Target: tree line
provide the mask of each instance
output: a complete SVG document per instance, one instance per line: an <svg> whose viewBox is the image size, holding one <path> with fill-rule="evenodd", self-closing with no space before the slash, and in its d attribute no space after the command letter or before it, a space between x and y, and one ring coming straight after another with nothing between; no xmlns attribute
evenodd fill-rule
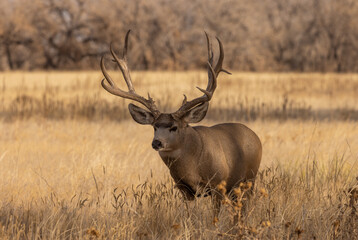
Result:
<svg viewBox="0 0 358 240"><path fill-rule="evenodd" d="M354 0L225 0L218 1L210 0L151 0L32 0L5 0L0 2L0 70L26 70L49 69L71 70L84 69L98 69L100 56L109 52L109 43L113 42L114 48L121 51L125 34L128 29L132 30L129 42L129 63L132 69L141 70L177 70L200 69L205 67L207 57L204 30L208 32L216 49L214 37L218 36L224 44L225 54L225 67L231 70L252 71L305 71L334 72L358 72L358 2Z"/></svg>

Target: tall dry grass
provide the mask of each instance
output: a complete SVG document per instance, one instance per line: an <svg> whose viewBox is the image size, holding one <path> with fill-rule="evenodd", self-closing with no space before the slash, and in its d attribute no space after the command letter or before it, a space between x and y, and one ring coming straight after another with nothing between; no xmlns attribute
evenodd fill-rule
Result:
<svg viewBox="0 0 358 240"><path fill-rule="evenodd" d="M189 204L185 203L176 189L165 166L150 145L153 132L151 127L139 126L129 119L126 108L127 102L111 96L99 87L100 73L83 72L79 73L2 73L0 140L0 238L5 239L235 239L298 239L353 239L358 237L358 178L358 127L356 121L358 75L239 74L221 79L211 105L209 118L202 123L208 126L223 121L235 121L240 119L258 134L263 144L263 158L253 196L247 201L245 211L236 223L234 219L242 209L233 203L226 201L217 222L213 224L211 198L199 198ZM144 93L148 90L157 101L161 109L172 110L178 107L182 99L181 92L193 97L199 93L192 85L205 86L205 74L200 72L184 73L139 73L133 75L138 92ZM15 102L21 98L25 98L24 102Z"/></svg>
<svg viewBox="0 0 358 240"><path fill-rule="evenodd" d="M279 119L320 120L358 120L358 109L357 105L358 97L358 75L350 74L266 74L240 73L234 73L233 76L222 74L207 118L215 121L252 120L260 119L267 120ZM51 119L123 120L129 118L127 103L122 99L116 98L101 89L100 84L101 74L97 72L82 72L78 73L64 72L51 73L41 72L28 73L17 72L0 74L0 118L5 120L20 119L27 119L33 117L40 117ZM162 111L174 111L179 107L185 93L189 98L197 96L201 93L194 86L205 87L207 82L207 74L203 72L135 72L132 77L138 92L145 95L149 92L156 100ZM125 88L124 83L120 78L119 73L112 73L122 87Z"/></svg>

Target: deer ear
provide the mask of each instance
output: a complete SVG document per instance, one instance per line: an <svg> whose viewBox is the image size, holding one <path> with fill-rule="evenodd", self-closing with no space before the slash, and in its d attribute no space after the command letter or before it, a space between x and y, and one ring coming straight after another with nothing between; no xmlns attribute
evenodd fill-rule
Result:
<svg viewBox="0 0 358 240"><path fill-rule="evenodd" d="M128 106L130 114L135 121L140 124L152 124L154 121L154 117L152 113L141 108L133 104L129 104Z"/></svg>
<svg viewBox="0 0 358 240"><path fill-rule="evenodd" d="M183 120L188 123L197 123L201 121L206 115L208 109L209 103L207 102L205 102L193 108L184 115Z"/></svg>

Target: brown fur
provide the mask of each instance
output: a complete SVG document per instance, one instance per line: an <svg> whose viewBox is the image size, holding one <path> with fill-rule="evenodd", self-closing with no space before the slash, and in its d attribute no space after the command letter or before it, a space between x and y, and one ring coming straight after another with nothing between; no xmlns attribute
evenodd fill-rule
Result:
<svg viewBox="0 0 358 240"><path fill-rule="evenodd" d="M217 216L220 208L221 200L223 196L215 189L223 180L226 184L226 191L229 193L242 182L251 181L253 184L261 161L262 149L261 142L255 133L243 124L235 123L226 123L215 125L211 127L200 126L192 127L187 123L201 121L205 116L209 104L197 106L190 110L187 115L180 119L176 119L170 114L160 114L156 119L150 112L133 105L129 107L131 114L136 121L142 124L151 124L155 130L153 141L153 147L158 151L160 156L169 169L178 189L181 191L185 199L189 200L193 200L196 196L212 194L214 198L215 210L215 216ZM154 144L160 142L160 147Z"/></svg>
<svg viewBox="0 0 358 240"><path fill-rule="evenodd" d="M220 72L230 73L222 67L224 56L223 46L220 40L216 38L219 45L219 55L216 65L212 64L214 57L209 37L205 32L208 51L208 84L206 89L197 88L204 94L190 101L185 96L181 107L175 113L160 113L153 100L148 93L148 99L142 97L135 92L130 76L126 58L130 29L126 34L122 60L119 58L111 48L113 58L120 68L128 88L128 92L121 90L111 78L105 67L103 56L100 63L104 78L101 83L104 89L115 95L136 101L145 106L149 111L141 108L133 104L129 104L129 111L135 121L140 124L149 124L153 126L155 131L152 147L158 151L163 161L168 167L177 187L183 194L186 199L193 200L194 196L212 194L215 200L216 216L220 207L221 196L218 191L213 191L219 183L225 182L228 193L242 181L254 181L260 164L262 151L261 142L255 133L244 125L235 123L226 123L208 127L201 126L195 127L188 126L192 123L198 123L205 117L211 99L217 86L217 78Z"/></svg>
<svg viewBox="0 0 358 240"><path fill-rule="evenodd" d="M175 150L167 152L165 151L159 151L160 156L169 169L171 174L178 186L186 185L184 189L180 186L179 188L188 199L193 199L194 193L198 193L206 187L215 188L220 182L225 181L228 193L241 182L249 180L253 182L260 164L262 151L261 142L255 133L244 125L236 123L225 123L209 127L200 126L194 127L184 127L180 129L182 132L179 137L181 139L180 144ZM187 191L189 185L191 191Z"/></svg>

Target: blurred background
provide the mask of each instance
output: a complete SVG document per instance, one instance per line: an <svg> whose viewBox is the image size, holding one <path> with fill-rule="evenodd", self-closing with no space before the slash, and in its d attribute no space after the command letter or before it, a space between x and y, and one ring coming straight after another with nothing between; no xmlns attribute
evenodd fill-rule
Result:
<svg viewBox="0 0 358 240"><path fill-rule="evenodd" d="M0 70L29 70L52 69L61 70L98 69L99 57L108 51L108 44L113 41L116 47L122 46L124 35L128 29L132 29L130 44L130 66L136 70L183 70L204 68L206 60L206 52L204 30L213 36L217 36L223 41L226 55L225 64L230 70L255 71L356 72L358 69L358 2L354 0L227 0L218 1L208 0L183 1L159 0L152 1L144 0L36 0L32 1L18 0L1 0L0 7Z"/></svg>
<svg viewBox="0 0 358 240"><path fill-rule="evenodd" d="M358 63L358 0L111 0L0 0L0 239L250 239L358 239ZM132 80L137 93L144 96L149 92L162 112L172 112L180 108L185 93L189 100L202 95L194 86L206 88L208 80L205 30L210 35L216 57L218 48L215 36L219 37L224 45L225 55L223 65L232 75L221 73L207 116L200 124L207 126L225 122L242 122L258 134L263 146L262 164L255 185L254 197L249 199L247 214L239 224L234 220L239 214L235 208L224 207L216 225L212 222L210 198L198 198L192 208L183 201L173 182L167 167L152 148L153 130L151 126L140 126L132 120L127 107L130 101L109 94L101 86L100 58L104 55L109 72L120 88L127 90L121 73L110 59L109 46L112 41L118 55L122 51L124 38L128 28L132 30L130 37L128 58ZM242 235L230 235L232 229L241 228Z"/></svg>

